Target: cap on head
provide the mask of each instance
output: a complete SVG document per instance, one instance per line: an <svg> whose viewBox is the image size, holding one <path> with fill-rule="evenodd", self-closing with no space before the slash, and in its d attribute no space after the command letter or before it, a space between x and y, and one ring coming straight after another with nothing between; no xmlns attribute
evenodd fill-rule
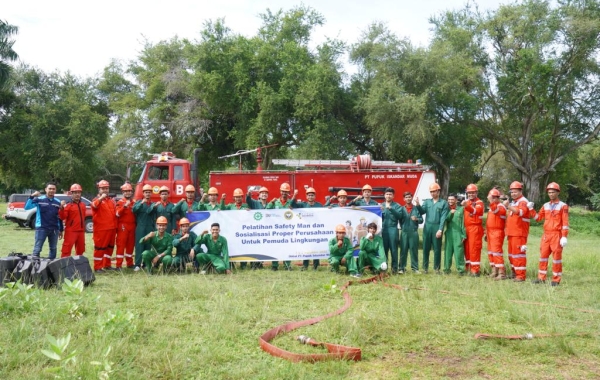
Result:
<svg viewBox="0 0 600 380"><path fill-rule="evenodd" d="M560 192L560 187L556 182L552 182L548 184L546 188L546 191L551 190L555 190L559 192Z"/></svg>
<svg viewBox="0 0 600 380"><path fill-rule="evenodd" d="M151 185L147 184L143 186L142 190L145 191L152 191L153 189Z"/></svg>
<svg viewBox="0 0 600 380"><path fill-rule="evenodd" d="M130 183L126 183L122 185L121 188L122 191L133 191L133 188L131 184Z"/></svg>
<svg viewBox="0 0 600 380"><path fill-rule="evenodd" d="M429 189L430 193L432 191L440 190L441 189L438 183L434 183L430 185L429 184Z"/></svg>
<svg viewBox="0 0 600 380"><path fill-rule="evenodd" d="M342 224L338 224L337 226L336 224L335 230L336 234L337 232L341 232L345 233L346 231L346 227Z"/></svg>
<svg viewBox="0 0 600 380"><path fill-rule="evenodd" d="M195 188L194 186L190 184L185 187L185 192L195 192Z"/></svg>
<svg viewBox="0 0 600 380"><path fill-rule="evenodd" d="M71 184L70 190L71 192L76 191L80 191L81 193L82 189L81 185L80 185L76 183L72 185Z"/></svg>
<svg viewBox="0 0 600 380"><path fill-rule="evenodd" d="M99 181L97 187L100 188L106 188L110 186L108 181L104 180L100 180L102 181Z"/></svg>
<svg viewBox="0 0 600 380"><path fill-rule="evenodd" d="M466 188L466 192L477 192L478 190L477 186L474 184L469 184Z"/></svg>
<svg viewBox="0 0 600 380"><path fill-rule="evenodd" d="M280 191L286 191L290 192L291 190L291 188L289 184L287 183L282 183L280 187Z"/></svg>
<svg viewBox="0 0 600 380"><path fill-rule="evenodd" d="M234 190L233 194L234 198L236 196L243 196L244 194L242 190L243 189L237 188L235 189Z"/></svg>
<svg viewBox="0 0 600 380"><path fill-rule="evenodd" d="M309 193L316 194L316 192L314 188L310 187L306 189L306 194L311 194Z"/></svg>
<svg viewBox="0 0 600 380"><path fill-rule="evenodd" d="M515 181L510 184L510 189L517 189L522 190L523 188L523 187L522 183L518 181Z"/></svg>
<svg viewBox="0 0 600 380"><path fill-rule="evenodd" d="M190 223L189 219L188 219L184 217L179 220L179 224L180 226L183 225L189 225Z"/></svg>
<svg viewBox="0 0 600 380"><path fill-rule="evenodd" d="M161 216L157 218L156 223L157 224L165 225L168 224L167 218L163 216Z"/></svg>
<svg viewBox="0 0 600 380"><path fill-rule="evenodd" d="M167 192L168 193L170 192L169 188L166 186L161 186L159 190L159 193Z"/></svg>
<svg viewBox="0 0 600 380"><path fill-rule="evenodd" d="M342 189L343 190L339 190L337 194L338 197L343 196L347 196L347 192L346 191Z"/></svg>

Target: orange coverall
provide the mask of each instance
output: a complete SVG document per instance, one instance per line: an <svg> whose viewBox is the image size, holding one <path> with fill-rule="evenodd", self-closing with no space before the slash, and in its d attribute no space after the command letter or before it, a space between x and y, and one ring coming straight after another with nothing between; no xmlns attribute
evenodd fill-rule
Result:
<svg viewBox="0 0 600 380"><path fill-rule="evenodd" d="M510 206L516 208L520 211L517 213L510 211L507 212L506 231L508 238L508 255L512 270L516 278L525 280L526 276L526 247L530 224L530 213L527 206L528 200L522 196L519 199L511 201Z"/></svg>
<svg viewBox="0 0 600 380"><path fill-rule="evenodd" d="M133 256L135 244L135 240L136 218L132 211L134 203L132 198L126 207L127 199L123 198L116 203L117 228L116 235L116 267L121 268L123 263L123 259L125 259L127 267L131 267L134 265L133 260Z"/></svg>
<svg viewBox="0 0 600 380"><path fill-rule="evenodd" d="M101 200L97 196L92 202L92 208L94 228L93 234L94 248L94 270L99 270L111 267L111 258L114 248L117 224L116 211L116 205L114 200L108 197Z"/></svg>
<svg viewBox="0 0 600 380"><path fill-rule="evenodd" d="M501 203L490 203L489 210L487 215L486 226L488 257L490 264L505 273L504 268L503 245L505 235L506 213L507 211L505 206Z"/></svg>
<svg viewBox="0 0 600 380"><path fill-rule="evenodd" d="M560 237L568 237L569 227L568 205L559 200L555 202L546 202L534 219L539 222L544 218L543 234L541 239L540 252L540 257L538 273L538 279L545 281L547 276L548 259L551 253L553 261L552 270L553 274L552 278L552 282L560 283L562 275L562 254L563 248L560 244Z"/></svg>
<svg viewBox="0 0 600 380"><path fill-rule="evenodd" d="M483 227L484 204L478 197L474 200L468 200L464 207L464 222L467 238L464 243L465 253L465 262L467 271L470 267L471 273L478 274L480 271L480 264L482 245L482 241L484 232Z"/></svg>
<svg viewBox="0 0 600 380"><path fill-rule="evenodd" d="M83 255L85 251L85 224L86 206L81 200L77 203L73 202L66 204L64 208L59 208L59 218L64 222L65 228L64 238L61 250L61 258L67 257L71 255L71 251L74 245L76 255Z"/></svg>

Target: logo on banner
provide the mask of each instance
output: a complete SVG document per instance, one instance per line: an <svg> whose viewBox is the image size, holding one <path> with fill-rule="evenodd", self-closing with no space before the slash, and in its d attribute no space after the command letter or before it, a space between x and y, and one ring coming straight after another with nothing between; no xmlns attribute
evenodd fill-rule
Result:
<svg viewBox="0 0 600 380"><path fill-rule="evenodd" d="M263 218L263 217L262 213L258 212L255 212L254 215L254 220L259 221Z"/></svg>
<svg viewBox="0 0 600 380"><path fill-rule="evenodd" d="M286 211L284 214L284 218L287 220L291 220L293 218L294 214L292 211Z"/></svg>

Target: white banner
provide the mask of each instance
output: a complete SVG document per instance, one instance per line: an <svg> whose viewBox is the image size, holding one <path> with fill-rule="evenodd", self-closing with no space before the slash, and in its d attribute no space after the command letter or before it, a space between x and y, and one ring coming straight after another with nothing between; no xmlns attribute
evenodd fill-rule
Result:
<svg viewBox="0 0 600 380"><path fill-rule="evenodd" d="M219 223L222 235L228 240L230 261L268 261L324 259L329 256L328 241L335 236L334 227L339 224L346 226L347 235L357 249L361 237L367 235L367 224L375 222L380 232L382 224L380 207L376 206L349 208L314 208L235 211L236 210L191 212L187 214L193 232L200 236L203 230L210 231L211 223Z"/></svg>

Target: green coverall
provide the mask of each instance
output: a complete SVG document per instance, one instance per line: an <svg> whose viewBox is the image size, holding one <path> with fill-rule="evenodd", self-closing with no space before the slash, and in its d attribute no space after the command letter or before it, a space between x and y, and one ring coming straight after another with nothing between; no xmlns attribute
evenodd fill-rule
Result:
<svg viewBox="0 0 600 380"><path fill-rule="evenodd" d="M220 210L220 203L216 203L215 205L211 205L210 203L205 203L199 202L197 206L199 208L193 210L196 211L213 211Z"/></svg>
<svg viewBox="0 0 600 380"><path fill-rule="evenodd" d="M372 241L366 237L362 237L360 243L360 248L358 260L358 267L359 273L363 273L366 266L370 266L373 272L378 273L381 271L381 264L387 261L387 258L384 251L384 246L383 239L380 235L375 235Z"/></svg>
<svg viewBox="0 0 600 380"><path fill-rule="evenodd" d="M214 266L215 270L219 273L223 273L229 269L229 257L227 240L223 236L219 236L216 241L214 241L211 234L207 233L197 238L194 250L199 253L196 256L196 260L201 268L210 263ZM205 254L200 246L203 244L207 247L207 251Z"/></svg>
<svg viewBox="0 0 600 380"><path fill-rule="evenodd" d="M434 270L439 271L441 266L441 255L442 237L438 238L436 236L437 231L444 231L444 225L449 210L449 206L447 202L441 198L435 203L432 199L426 199L422 205L417 206L421 214L426 214L425 224L423 234L423 268L426 273L429 267L429 261L430 251L433 245L434 257L434 262L433 266Z"/></svg>
<svg viewBox="0 0 600 380"><path fill-rule="evenodd" d="M149 242L141 242L141 239L151 232L155 230L157 216L152 207L152 203L146 202L139 200L133 206L132 211L136 218L135 241L135 266L141 267L142 261L142 252L151 248Z"/></svg>
<svg viewBox="0 0 600 380"><path fill-rule="evenodd" d="M185 269L186 263L191 262L194 260L189 257L191 249L194 248L197 236L193 231L188 231L188 238L184 239L181 239L183 233L179 233L173 236L173 246L176 250L176 254L171 259L163 258L163 266L166 269L174 268L172 269Z"/></svg>
<svg viewBox="0 0 600 380"><path fill-rule="evenodd" d="M294 209L295 208L322 208L323 206L322 204L318 202L314 202L312 205L307 202L296 202L294 201L292 205ZM313 262L313 269L316 270L319 268L320 264L320 260L318 259L314 259ZM305 270L309 267L310 260L303 260L303 267Z"/></svg>
<svg viewBox="0 0 600 380"><path fill-rule="evenodd" d="M230 203L226 205L224 199L222 199L220 203L220 209L223 210L237 210L235 211L244 210L248 210L250 209L248 205L249 204L243 203L241 204L239 208L237 206L235 202L234 203ZM247 261L246 263L245 261L240 263L240 267L241 269L245 269L247 265ZM232 269L235 268L235 263L231 262Z"/></svg>
<svg viewBox="0 0 600 380"><path fill-rule="evenodd" d="M152 206L156 213L156 218L163 216L167 219L167 227L166 231L169 233L176 229L177 225L176 213L174 211L174 204L169 201L166 205L161 203L157 206L155 202Z"/></svg>
<svg viewBox="0 0 600 380"><path fill-rule="evenodd" d="M398 223L406 215L406 211L396 202L392 201L388 210L384 201L381 205L382 207L382 236L384 244L384 251L386 255L386 261L388 256L388 252L391 252L392 269L392 273L396 273L398 269L399 238Z"/></svg>
<svg viewBox="0 0 600 380"><path fill-rule="evenodd" d="M381 205L371 198L368 203L362 198L360 199L354 202L354 200L348 203L349 206L376 206Z"/></svg>
<svg viewBox="0 0 600 380"><path fill-rule="evenodd" d="M465 274L465 258L464 245L463 243L466 238L466 230L464 224L464 212L463 207L457 206L454 213L449 210L446 220L444 264L444 273L450 273L452 264L453 256L455 261L457 270L459 274Z"/></svg>
<svg viewBox="0 0 600 380"><path fill-rule="evenodd" d="M357 268L355 259L353 255L353 248L352 244L348 238L344 237L343 243L341 249L337 244L337 240L334 236L329 242L329 250L330 256L328 260L331 267L332 271L339 272L339 267L343 258L347 259L346 260L346 264L347 269L350 274L357 274Z"/></svg>
<svg viewBox="0 0 600 380"><path fill-rule="evenodd" d="M268 203L266 208L269 209L277 209L292 208L293 206L293 202L295 202L295 197L294 199L290 198L285 203L282 203L280 197L273 202ZM291 270L291 261L284 261L284 265L287 270ZM276 270L277 270L279 266L279 262L277 261L272 261L272 267Z"/></svg>
<svg viewBox="0 0 600 380"><path fill-rule="evenodd" d="M249 193L246 196L246 204L247 202L249 208L253 210L258 209L266 209L269 204L268 202L263 203L259 200L254 200ZM251 262L251 267L254 269L259 269L263 268L263 263L259 261L253 261L255 262ZM246 265L245 264L247 263L243 262L241 264L241 268L244 269Z"/></svg>
<svg viewBox="0 0 600 380"><path fill-rule="evenodd" d="M189 212L196 211L199 206L199 202L193 202L191 209L189 206L187 202L188 201L182 200L184 201L180 201L174 205L173 210L172 209L173 214L178 215L180 219L184 217L187 217L187 212Z"/></svg>
<svg viewBox="0 0 600 380"><path fill-rule="evenodd" d="M153 264L152 261L158 254L160 257L156 266L158 266L162 262L170 262L172 258L173 240L173 236L166 231L161 239L156 231L154 236L146 242L150 244L150 249L146 250L142 253L142 259L148 273L152 273ZM143 243L144 237L138 242ZM163 265L163 271L167 270L166 269L165 265Z"/></svg>
<svg viewBox="0 0 600 380"><path fill-rule="evenodd" d="M419 237L418 228L419 224L423 223L423 217L415 206L412 207L409 214L407 206L402 206L405 215L401 222L400 253L400 264L399 269L404 272L406 272L406 268L409 250L410 251L411 267L412 271L417 271L419 266L418 263L418 257ZM413 215L417 220L415 221L412 220Z"/></svg>

